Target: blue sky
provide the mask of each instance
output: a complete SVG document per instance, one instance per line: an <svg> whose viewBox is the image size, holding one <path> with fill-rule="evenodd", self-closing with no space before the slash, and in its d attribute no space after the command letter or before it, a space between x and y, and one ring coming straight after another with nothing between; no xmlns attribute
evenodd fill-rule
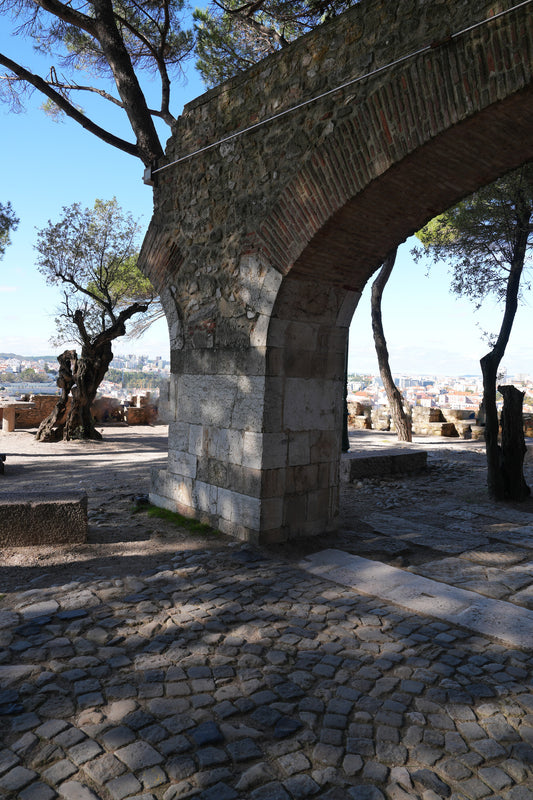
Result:
<svg viewBox="0 0 533 800"><path fill-rule="evenodd" d="M413 237L399 248L395 266L384 292L382 304L383 322L393 372L445 375L480 374L479 359L489 350L482 331L497 333L503 316L503 306L487 300L480 311L475 311L472 303L449 293L450 277L446 263L432 265L426 278L427 264L415 263L409 251L419 242ZM366 287L351 324L350 335L349 370L378 374L377 361L372 344L369 283ZM533 346L531 336L531 293L527 293L526 303L519 307L508 347L501 366L511 375L520 373L533 374Z"/></svg>
<svg viewBox="0 0 533 800"><path fill-rule="evenodd" d="M8 107L0 105L0 202L10 201L21 223L12 236L12 242L0 264L0 351L31 355L61 352L48 343L55 332L54 313L62 298L56 288L47 286L43 277L36 271L34 246L37 230L60 218L63 207L78 202L91 208L96 198L106 200L115 196L122 208L141 220L144 230L148 225L152 211L152 189L143 184L143 165L139 160L104 143L67 118L57 122L45 115L41 108L42 99L36 91L26 104L27 110L19 114L10 113ZM169 348L166 321L160 320L139 340L117 342L113 352L135 352L168 358ZM47 72L47 61L36 55L23 39L8 36L3 20L0 30L0 51L36 71ZM205 91L200 78L192 70L189 77L173 84L173 111L179 115L185 103ZM127 125L109 103L83 99L84 107L101 116L96 121L104 125L112 118L115 132L131 141L133 136ZM170 137L170 129L164 125L160 128L163 143Z"/></svg>
<svg viewBox="0 0 533 800"><path fill-rule="evenodd" d="M35 92L27 104L27 112L11 114L6 106L0 106L0 133L1 155L0 202L10 201L21 222L0 265L0 351L32 355L57 352L48 342L55 330L54 312L61 299L57 289L47 286L35 267L35 231L60 217L62 207L78 202L91 207L96 198L107 200L115 195L124 210L141 219L144 229L148 225L152 207L152 192L142 183L143 167L140 161L105 144L71 121L54 122L40 110L41 98ZM471 304L450 294L447 266L433 267L428 278L423 264L414 264L410 254L413 241L402 245L383 302L383 316L393 372L436 374L479 374L479 359L487 350L476 323L486 330L496 331L501 319L502 309L490 303L480 312L475 312ZM378 373L371 335L369 292L368 286L353 319L350 334L349 368L354 371ZM531 310L529 304L520 308L504 363L510 374L533 372L533 349L530 324ZM135 352L168 358L168 335L165 320L155 324L140 340L116 342L115 353ZM46 72L46 64L22 39L10 37L3 22L0 32L0 50L34 69ZM191 66L186 79L173 85L172 112L180 114L184 104L204 91L203 85ZM132 139L127 126L107 109L99 122L114 121L125 138ZM168 128L162 127L163 142L169 137Z"/></svg>

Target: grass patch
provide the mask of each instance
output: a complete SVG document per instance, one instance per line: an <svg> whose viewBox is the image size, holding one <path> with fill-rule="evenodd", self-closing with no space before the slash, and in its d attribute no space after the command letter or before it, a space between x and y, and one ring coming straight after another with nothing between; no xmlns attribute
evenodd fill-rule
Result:
<svg viewBox="0 0 533 800"><path fill-rule="evenodd" d="M138 513L143 512L152 518L162 519L178 527L184 528L193 533L205 535L218 535L221 533L207 524L184 516L178 513L146 503L134 505L133 513Z"/></svg>

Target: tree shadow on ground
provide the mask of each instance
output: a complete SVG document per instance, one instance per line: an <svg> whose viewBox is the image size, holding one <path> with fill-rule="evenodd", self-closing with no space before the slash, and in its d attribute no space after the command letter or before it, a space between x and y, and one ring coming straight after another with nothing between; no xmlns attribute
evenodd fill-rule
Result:
<svg viewBox="0 0 533 800"><path fill-rule="evenodd" d="M454 626L416 615L313 576L253 548L239 546L213 553L185 548L157 567L149 568L141 557L123 557L129 567L120 584L113 581L112 563L104 573L96 563L85 564L91 573L60 589L54 581L18 600L12 638L0 665L27 664L35 671L9 684L19 713L0 717L6 748L22 735L30 714L42 721L61 720L88 739L95 758L78 765L77 779L98 790L110 778L95 767L100 759L124 755L124 737L150 744L176 796L197 796L220 783L232 787L235 798L249 798L252 787L278 783L290 790L294 759L304 759L308 796L347 797L350 786L375 786L385 791L394 768L405 768L414 781L407 795L415 800L427 789L468 794L466 782L493 775L490 770L500 766L505 786L531 786L533 758L532 731L527 715L533 706L531 654L507 648ZM24 751L24 764L40 772L72 756L59 742L46 750L44 740L37 740ZM49 602L49 611L38 605L32 613L31 604ZM143 769L133 770L141 784ZM242 788L254 773L256 782Z"/></svg>

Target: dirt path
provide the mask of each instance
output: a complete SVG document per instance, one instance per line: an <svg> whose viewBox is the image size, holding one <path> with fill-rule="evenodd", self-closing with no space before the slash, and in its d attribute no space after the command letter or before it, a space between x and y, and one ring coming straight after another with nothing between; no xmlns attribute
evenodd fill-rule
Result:
<svg viewBox="0 0 533 800"><path fill-rule="evenodd" d="M486 496L484 443L480 442L421 438L412 446L428 450L428 470L420 474L380 479L368 479L341 487L341 524L338 534L292 542L268 548L278 559L297 560L307 553L331 547L421 572L432 570L440 574L449 561L450 582L463 570L466 579L488 593L501 576L489 571L494 567L524 571L524 565L533 563L533 516L533 500L514 506L491 503ZM73 546L4 548L0 564L0 592L34 586L59 585L97 575L114 579L160 567L177 552L243 546L223 535L197 535L168 521L133 512L136 497L149 493L151 468L165 465L169 432L165 425L134 427L106 426L102 442L66 442L47 444L36 442L32 430L0 435L0 451L7 454L5 475L0 477L0 486L6 491L23 491L39 489L85 489L89 502L89 535L87 543ZM371 451L398 446L394 435L372 432L356 432L351 435L352 448ZM533 486L533 460L526 460L526 481ZM482 576L471 576L473 560L478 562ZM522 536L520 545L510 540ZM525 604L533 603L533 596Z"/></svg>
<svg viewBox="0 0 533 800"><path fill-rule="evenodd" d="M89 527L88 541L80 545L4 548L1 553L0 574L0 592L48 584L63 584L93 575L110 575L118 579L122 575L148 570L164 563L165 559L184 549L219 548L230 542L224 536L210 537L195 535L165 520L149 518L145 513L133 513L136 498L149 492L151 468L166 464L168 440L168 426L154 426L122 427L109 426L103 429L104 439L100 442L74 442L44 443L36 442L32 431L18 431L0 435L0 452L6 453L5 474L0 477L0 485L4 491L16 491L67 489L83 489L88 495Z"/></svg>

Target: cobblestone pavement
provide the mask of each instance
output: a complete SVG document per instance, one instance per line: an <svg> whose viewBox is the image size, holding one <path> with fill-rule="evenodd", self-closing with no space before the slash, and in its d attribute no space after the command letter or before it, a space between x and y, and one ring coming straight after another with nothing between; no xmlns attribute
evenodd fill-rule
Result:
<svg viewBox="0 0 533 800"><path fill-rule="evenodd" d="M0 601L0 797L25 800L169 800L192 797L202 800L417 800L499 798L506 800L533 800L533 649L512 649L466 629L412 613L300 570L290 549L260 549L222 539L205 539L201 548L195 540L167 550L158 562L136 558L79 562L64 583L50 571L28 583L24 569ZM366 520L369 512L410 520L406 510L386 506L401 499L413 508L426 480L438 483L433 471L417 478L347 489L343 530L333 546L355 547L354 539L392 538ZM404 560L403 568L420 569L450 554L406 539L409 550L388 554L383 543L363 555ZM449 481L450 495L435 495L463 512L472 508L453 483ZM112 512L92 507L92 527L111 524ZM121 506L120 527L154 525L125 515ZM433 522L454 519L434 508ZM349 507L358 495L359 519Z"/></svg>

